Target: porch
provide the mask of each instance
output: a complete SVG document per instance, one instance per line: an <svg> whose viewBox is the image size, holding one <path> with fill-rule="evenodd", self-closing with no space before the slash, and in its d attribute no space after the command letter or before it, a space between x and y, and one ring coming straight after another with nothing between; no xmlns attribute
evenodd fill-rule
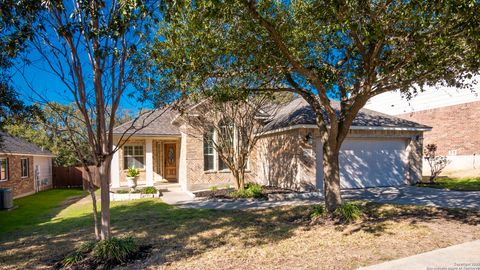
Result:
<svg viewBox="0 0 480 270"><path fill-rule="evenodd" d="M161 187L170 184L178 184L179 174L180 137L169 137L163 136L161 137L132 137L128 139L114 155L112 161L111 175L112 179L111 187L114 189L127 187L126 174L129 167L139 168L140 174L137 180L138 187L147 186L152 186ZM116 145L120 145L119 141Z"/></svg>

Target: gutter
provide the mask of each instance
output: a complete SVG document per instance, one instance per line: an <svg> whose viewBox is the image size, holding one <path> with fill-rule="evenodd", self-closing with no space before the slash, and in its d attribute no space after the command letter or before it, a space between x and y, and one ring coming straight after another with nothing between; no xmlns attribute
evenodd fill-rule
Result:
<svg viewBox="0 0 480 270"><path fill-rule="evenodd" d="M373 127L363 126L352 126L351 125L350 130L363 130L386 131L430 131L433 129L430 127L381 127L383 126L378 127L372 126ZM299 125L295 125L287 127L270 130L269 131L256 133L257 136L262 136L275 133L278 133L291 130L298 129L318 129L317 125L309 124L297 124ZM326 128L330 128L329 124Z"/></svg>

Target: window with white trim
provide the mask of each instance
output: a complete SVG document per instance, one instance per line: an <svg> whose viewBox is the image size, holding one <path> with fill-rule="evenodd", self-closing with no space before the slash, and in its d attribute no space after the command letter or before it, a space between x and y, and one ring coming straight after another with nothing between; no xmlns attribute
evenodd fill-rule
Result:
<svg viewBox="0 0 480 270"><path fill-rule="evenodd" d="M207 171L214 170L214 154L213 137L214 131L212 128L211 131L205 134L204 135L203 149L204 159L204 171Z"/></svg>
<svg viewBox="0 0 480 270"><path fill-rule="evenodd" d="M4 181L8 180L8 159L6 158L0 158L0 181Z"/></svg>
<svg viewBox="0 0 480 270"><path fill-rule="evenodd" d="M27 158L21 158L21 177L24 178L28 177L29 175L29 159Z"/></svg>
<svg viewBox="0 0 480 270"><path fill-rule="evenodd" d="M145 160L144 149L143 145L126 145L123 147L124 161L124 169L126 169L132 167L143 169L145 166Z"/></svg>

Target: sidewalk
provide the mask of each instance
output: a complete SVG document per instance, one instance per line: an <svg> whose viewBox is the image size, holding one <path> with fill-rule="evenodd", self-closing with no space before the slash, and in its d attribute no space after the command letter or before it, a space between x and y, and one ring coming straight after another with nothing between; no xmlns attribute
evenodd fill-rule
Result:
<svg viewBox="0 0 480 270"><path fill-rule="evenodd" d="M480 270L480 240L474 241L435 250L429 252L416 255L371 266L359 268L359 270L426 270L448 269L455 270Z"/></svg>

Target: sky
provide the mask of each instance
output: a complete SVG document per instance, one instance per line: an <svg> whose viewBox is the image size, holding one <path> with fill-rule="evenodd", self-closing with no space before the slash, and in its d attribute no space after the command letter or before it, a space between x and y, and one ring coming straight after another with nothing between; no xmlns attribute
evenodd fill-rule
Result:
<svg viewBox="0 0 480 270"><path fill-rule="evenodd" d="M46 101L52 101L64 104L68 104L74 101L72 96L58 76L50 71L48 66L41 56L32 49L25 57L32 63L28 64L17 62L16 68L12 69L13 77L13 84L21 99L28 104L34 103L38 103L42 104ZM135 113L141 109L151 106L140 102L136 99L130 97L125 94L122 98L121 102L120 109L125 109ZM134 91L131 87L128 91Z"/></svg>

